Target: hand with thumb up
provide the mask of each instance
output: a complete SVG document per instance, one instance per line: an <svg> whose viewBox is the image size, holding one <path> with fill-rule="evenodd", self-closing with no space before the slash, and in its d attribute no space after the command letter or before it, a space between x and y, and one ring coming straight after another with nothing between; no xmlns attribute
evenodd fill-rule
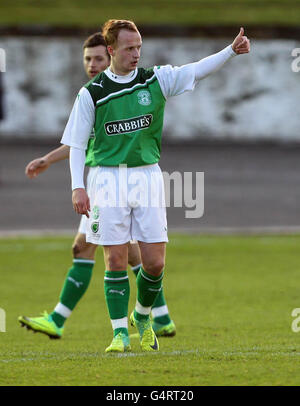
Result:
<svg viewBox="0 0 300 406"><path fill-rule="evenodd" d="M250 51L250 42L246 35L245 37L244 34L244 29L242 26L239 33L234 40L231 46L232 46L233 51L237 54L242 54L251 52Z"/></svg>

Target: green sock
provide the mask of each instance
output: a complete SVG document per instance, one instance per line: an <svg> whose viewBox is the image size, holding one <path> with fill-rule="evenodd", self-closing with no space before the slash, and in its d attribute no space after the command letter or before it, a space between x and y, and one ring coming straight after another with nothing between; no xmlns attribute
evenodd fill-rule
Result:
<svg viewBox="0 0 300 406"><path fill-rule="evenodd" d="M152 308L152 315L154 319L154 321L164 325L171 323L171 319L169 315L163 290L163 285L162 288L157 295L153 305ZM140 263L139 265L132 267L131 268L136 277L137 277L138 273L142 266ZM165 313L162 316L161 313ZM158 316L155 315L158 314Z"/></svg>
<svg viewBox="0 0 300 406"><path fill-rule="evenodd" d="M141 269L142 265L140 264L132 267L131 268L132 270L136 277L137 277L138 274L140 269Z"/></svg>
<svg viewBox="0 0 300 406"><path fill-rule="evenodd" d="M51 314L52 318L58 327L62 327L67 318L75 307L84 294L88 287L91 279L92 273L93 268L95 261L86 259L76 258L73 261L73 266L70 268L64 283L60 296L60 301L54 310Z"/></svg>
<svg viewBox="0 0 300 406"><path fill-rule="evenodd" d="M166 303L165 296L164 298L163 286L161 290L158 294L156 298L152 307L152 315L154 319L155 322L166 325L167 324L171 322L171 319L169 315L168 310Z"/></svg>
<svg viewBox="0 0 300 406"><path fill-rule="evenodd" d="M107 271L106 269L104 280L104 289L106 302L112 325L114 334L114 336L121 332L128 335L128 306L130 291L129 279L128 278L127 271Z"/></svg>
<svg viewBox="0 0 300 406"><path fill-rule="evenodd" d="M155 300L157 295L162 289L162 285L163 273L157 277L149 274L141 267L140 271L137 277L137 303L134 312L134 317L138 320L144 320L148 318L150 314L152 306Z"/></svg>

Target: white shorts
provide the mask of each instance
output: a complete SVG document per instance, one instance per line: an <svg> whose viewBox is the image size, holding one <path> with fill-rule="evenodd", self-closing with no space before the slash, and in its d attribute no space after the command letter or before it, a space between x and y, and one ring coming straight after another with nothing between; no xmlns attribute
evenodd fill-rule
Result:
<svg viewBox="0 0 300 406"><path fill-rule="evenodd" d="M78 233L82 234L86 234L86 229L88 225L88 218L84 215L82 215L81 218L78 230ZM96 167L90 167L88 173L87 178L87 182L86 180L87 185L86 190L89 197L90 194L90 188L91 180L93 176L93 173L98 170L94 168ZM137 240L130 240L131 245L132 244L136 244L137 242Z"/></svg>
<svg viewBox="0 0 300 406"><path fill-rule="evenodd" d="M86 228L88 225L88 218L84 215L82 215L81 218L78 230L78 233L82 234L86 234ZM137 240L130 240L130 244L137 244Z"/></svg>
<svg viewBox="0 0 300 406"><path fill-rule="evenodd" d="M89 193L91 208L90 217L87 221L86 234L86 241L94 244L103 245L117 245L124 244L131 240L136 240L149 243L168 242L167 231L167 224L164 189L164 183L162 174L158 164L129 168L125 166L121 167L100 167L94 168L91 176Z"/></svg>

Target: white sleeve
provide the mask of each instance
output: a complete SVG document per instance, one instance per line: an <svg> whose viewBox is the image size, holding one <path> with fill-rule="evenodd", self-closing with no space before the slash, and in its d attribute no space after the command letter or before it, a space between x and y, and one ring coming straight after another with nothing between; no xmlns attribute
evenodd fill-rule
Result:
<svg viewBox="0 0 300 406"><path fill-rule="evenodd" d="M184 93L184 92L193 90L198 81L221 68L224 63L236 55L230 44L229 46L217 53L202 59L197 62L184 65L180 67L168 65L160 67L154 67L154 70L164 96L166 98Z"/></svg>
<svg viewBox="0 0 300 406"><path fill-rule="evenodd" d="M210 74L218 70L229 60L233 57L237 55L232 49L231 44L224 49L217 53L207 57L195 63L196 66L195 71L195 80L198 81L206 77Z"/></svg>
<svg viewBox="0 0 300 406"><path fill-rule="evenodd" d="M70 150L70 154L69 158L70 168L72 183L72 190L79 188L85 188L84 183L84 172L86 155L84 150L76 148L77 147L71 147Z"/></svg>
<svg viewBox="0 0 300 406"><path fill-rule="evenodd" d="M90 94L88 90L84 86L79 92L74 104L69 118L62 137L61 142L63 144L85 150L94 124L95 116L95 108L94 103Z"/></svg>

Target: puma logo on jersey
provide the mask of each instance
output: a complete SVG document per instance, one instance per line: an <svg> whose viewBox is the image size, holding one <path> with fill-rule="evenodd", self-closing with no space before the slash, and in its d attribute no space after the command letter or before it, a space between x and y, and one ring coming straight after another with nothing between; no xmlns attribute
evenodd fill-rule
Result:
<svg viewBox="0 0 300 406"><path fill-rule="evenodd" d="M111 289L110 288L109 293L117 293L123 296L125 295L125 293L126 289L120 290L122 291Z"/></svg>
<svg viewBox="0 0 300 406"><path fill-rule="evenodd" d="M80 288L81 285L83 285L83 282L79 282L72 278L73 277L68 277L68 280L76 285L77 288Z"/></svg>
<svg viewBox="0 0 300 406"><path fill-rule="evenodd" d="M102 88L103 88L103 80L101 80L99 84L97 83L92 83L93 85L98 86Z"/></svg>

